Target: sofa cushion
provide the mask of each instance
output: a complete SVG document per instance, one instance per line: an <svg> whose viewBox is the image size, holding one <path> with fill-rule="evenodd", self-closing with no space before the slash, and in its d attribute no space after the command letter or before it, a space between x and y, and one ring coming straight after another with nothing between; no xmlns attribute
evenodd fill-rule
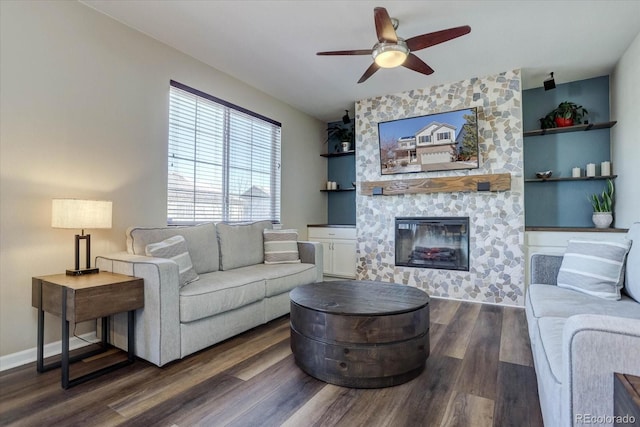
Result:
<svg viewBox="0 0 640 427"><path fill-rule="evenodd" d="M545 317L538 320L540 343L544 349L544 353L554 379L558 383L562 383L562 365L563 357L562 353L563 335L563 329L567 319L554 317Z"/></svg>
<svg viewBox="0 0 640 427"><path fill-rule="evenodd" d="M213 223L206 223L194 226L176 227L131 227L126 231L127 239L127 248L129 253L140 255L146 255L146 246L151 243L159 242L176 235L180 235L184 237L196 273L201 274L219 270L219 261L218 244L216 236L216 230Z"/></svg>
<svg viewBox="0 0 640 427"><path fill-rule="evenodd" d="M182 287L180 291L180 322L189 322L201 319L238 308L260 300L265 297L265 280L261 275L242 268L229 271L220 271L201 275L199 280Z"/></svg>
<svg viewBox="0 0 640 427"><path fill-rule="evenodd" d="M631 246L627 258L625 281L624 289L627 295L628 295L636 301L640 303L640 222L632 224L627 234L627 239L631 240Z"/></svg>
<svg viewBox="0 0 640 427"><path fill-rule="evenodd" d="M579 314L601 314L640 319L640 304L625 295L619 301L611 300L607 300L553 285L539 284L533 284L529 286L527 294L528 304L531 308L532 313L535 318L550 317L560 317L565 318Z"/></svg>
<svg viewBox="0 0 640 427"><path fill-rule="evenodd" d="M295 287L316 282L317 276L317 272L315 264L300 263L296 264L259 264L242 268L251 274L259 276L266 278L266 296L270 297L291 291Z"/></svg>
<svg viewBox="0 0 640 427"><path fill-rule="evenodd" d="M271 221L261 221L247 224L234 224L220 223L216 224L220 253L220 270L229 270L256 264L262 264L264 261L263 229L272 228Z"/></svg>
<svg viewBox="0 0 640 427"><path fill-rule="evenodd" d="M623 286L625 261L629 247L629 242L612 242L581 240L570 240L564 255L557 279L557 286L574 290L605 299L616 300L620 299L620 290Z"/></svg>
<svg viewBox="0 0 640 427"><path fill-rule="evenodd" d="M298 231L294 229L277 230L263 229L264 249L264 264L270 264L293 263L300 263L297 241L298 239Z"/></svg>
<svg viewBox="0 0 640 427"><path fill-rule="evenodd" d="M170 259L176 262L178 266L179 278L180 287L192 282L199 278L193 267L191 258L186 245L184 237L177 235L164 240L160 242L148 244L145 249L146 255L153 257Z"/></svg>
<svg viewBox="0 0 640 427"><path fill-rule="evenodd" d="M538 392L544 425L551 426L558 425L561 418L562 408L562 384L556 380L552 371L550 363L545 353L541 338L537 320L531 320L530 313L528 310L527 316L529 331L531 342L531 349L533 357L538 388Z"/></svg>

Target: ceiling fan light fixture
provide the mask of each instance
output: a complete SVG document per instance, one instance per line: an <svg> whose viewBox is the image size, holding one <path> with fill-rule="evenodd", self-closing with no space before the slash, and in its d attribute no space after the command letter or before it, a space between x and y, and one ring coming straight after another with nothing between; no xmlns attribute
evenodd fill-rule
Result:
<svg viewBox="0 0 640 427"><path fill-rule="evenodd" d="M424 75L429 75L434 73L433 69L412 52L427 48L469 34L471 30L470 26L466 25L423 34L406 39L398 37L396 31L399 21L390 17L385 7L374 7L374 22L378 42L370 49L348 50L317 52L317 55L372 55L373 61L359 79L357 83L363 83L381 68L393 68L401 66Z"/></svg>
<svg viewBox="0 0 640 427"><path fill-rule="evenodd" d="M375 63L382 68L394 68L403 64L409 54L409 49L403 40L399 39L397 43L379 43L375 45L372 51L372 55Z"/></svg>

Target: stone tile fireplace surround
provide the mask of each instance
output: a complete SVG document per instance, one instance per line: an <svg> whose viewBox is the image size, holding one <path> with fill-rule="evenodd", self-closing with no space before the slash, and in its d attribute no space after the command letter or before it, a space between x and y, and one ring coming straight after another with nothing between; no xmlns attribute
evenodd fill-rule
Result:
<svg viewBox="0 0 640 427"><path fill-rule="evenodd" d="M468 239L469 217L395 217L395 265L416 268L425 268L469 271L469 259L468 255L469 243Z"/></svg>
<svg viewBox="0 0 640 427"><path fill-rule="evenodd" d="M512 180L511 190L502 192L463 192L382 196L367 196L356 193L356 230L358 242L357 279L362 280L375 280L407 284L423 289L432 296L509 305L524 305L524 205L523 182L521 178ZM521 177L523 168L522 101L520 69L495 75L362 100L356 103L356 182L496 173L510 173L514 177ZM422 173L406 175L381 175L380 170L377 122L392 120L465 108L478 107L480 168L471 170ZM461 271L395 266L395 217L442 217L469 217L469 271Z"/></svg>

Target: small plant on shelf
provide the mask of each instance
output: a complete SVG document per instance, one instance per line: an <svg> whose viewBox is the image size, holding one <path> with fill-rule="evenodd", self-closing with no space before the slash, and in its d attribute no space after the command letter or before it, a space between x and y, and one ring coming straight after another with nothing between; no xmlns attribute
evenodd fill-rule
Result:
<svg viewBox="0 0 640 427"><path fill-rule="evenodd" d="M572 102L564 101L559 104L558 107L553 110L540 120L542 129L557 127L563 127L581 124L583 119L589 112L583 107Z"/></svg>
<svg viewBox="0 0 640 427"><path fill-rule="evenodd" d="M327 129L328 139L334 138L342 142L352 142L353 138L353 131L350 126L346 127L341 125L332 125Z"/></svg>
<svg viewBox="0 0 640 427"><path fill-rule="evenodd" d="M592 194L589 199L593 207L593 211L592 220L596 228L608 228L613 221L613 215L612 215L614 200L614 186L612 180L608 179L605 190L600 195L596 194Z"/></svg>
<svg viewBox="0 0 640 427"><path fill-rule="evenodd" d="M614 185L612 180L608 179L605 190L600 194L593 194L588 197L593 207L594 213L611 213L613 208L614 196Z"/></svg>
<svg viewBox="0 0 640 427"><path fill-rule="evenodd" d="M347 125L335 124L327 127L327 140L324 142L327 142L332 139L340 143L335 144L334 148L336 152L339 150L341 143L348 143L351 147L354 140L354 134L353 130L352 125Z"/></svg>

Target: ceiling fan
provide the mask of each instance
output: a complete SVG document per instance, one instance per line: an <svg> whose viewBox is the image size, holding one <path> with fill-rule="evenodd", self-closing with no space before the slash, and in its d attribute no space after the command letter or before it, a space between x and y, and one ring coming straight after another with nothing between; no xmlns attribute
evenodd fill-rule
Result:
<svg viewBox="0 0 640 427"><path fill-rule="evenodd" d="M405 40L397 36L396 31L399 21L394 18L390 18L386 9L382 7L375 7L374 12L374 19L378 41L372 49L337 51L317 52L317 55L372 55L374 61L361 77L358 83L364 82L380 68L393 68L401 65L417 72L427 75L431 74L435 71L412 52L436 45L467 34L471 31L470 26L462 26L420 35Z"/></svg>

